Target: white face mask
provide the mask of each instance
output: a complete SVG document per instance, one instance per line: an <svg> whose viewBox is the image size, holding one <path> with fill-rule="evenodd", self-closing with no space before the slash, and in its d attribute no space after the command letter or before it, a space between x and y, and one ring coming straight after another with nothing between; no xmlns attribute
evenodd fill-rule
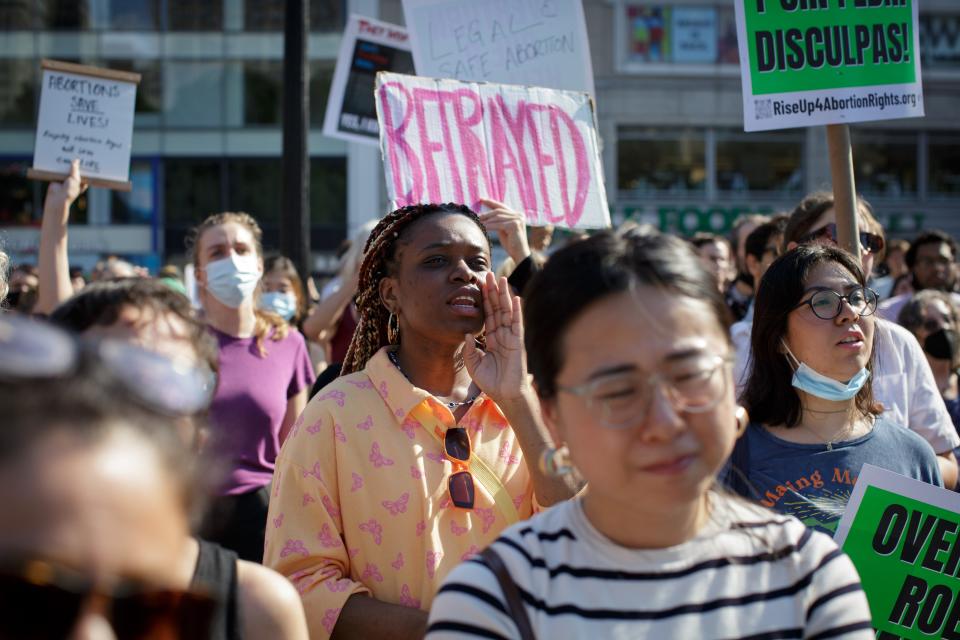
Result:
<svg viewBox="0 0 960 640"><path fill-rule="evenodd" d="M230 256L208 263L205 268L206 278L206 290L222 303L230 308L239 308L243 302L252 296L261 277L258 258L254 253L240 257L232 252Z"/></svg>
<svg viewBox="0 0 960 640"><path fill-rule="evenodd" d="M295 294L288 292L267 292L262 294L259 305L261 309L275 313L281 316L284 320L289 322L295 314L297 310L297 300Z"/></svg>

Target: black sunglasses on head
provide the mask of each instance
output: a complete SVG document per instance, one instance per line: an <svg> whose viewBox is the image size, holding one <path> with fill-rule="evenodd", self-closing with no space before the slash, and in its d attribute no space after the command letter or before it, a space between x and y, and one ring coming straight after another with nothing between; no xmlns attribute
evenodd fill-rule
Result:
<svg viewBox="0 0 960 640"><path fill-rule="evenodd" d="M838 243L838 231L835 223L829 223L801 237L799 243L802 244L810 243L823 238L827 237L834 243ZM861 231L859 234L860 245L862 250L875 254L879 253L884 247L884 241L881 236L869 232Z"/></svg>

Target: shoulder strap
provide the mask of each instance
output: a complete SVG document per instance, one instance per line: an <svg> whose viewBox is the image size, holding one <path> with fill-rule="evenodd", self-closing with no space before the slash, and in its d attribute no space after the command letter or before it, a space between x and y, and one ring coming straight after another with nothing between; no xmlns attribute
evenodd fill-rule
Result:
<svg viewBox="0 0 960 640"><path fill-rule="evenodd" d="M521 640L534 640L535 638L527 612L518 589L501 557L490 545L489 546L479 554L486 565L495 575L503 593L508 613L517 627Z"/></svg>
<svg viewBox="0 0 960 640"><path fill-rule="evenodd" d="M508 525L516 523L520 520L519 514L508 492L501 482L498 475L473 451L468 465L475 478L493 498L495 503L507 521ZM443 446L442 434L446 429L423 402L414 408L412 412L414 416L425 430L429 432Z"/></svg>

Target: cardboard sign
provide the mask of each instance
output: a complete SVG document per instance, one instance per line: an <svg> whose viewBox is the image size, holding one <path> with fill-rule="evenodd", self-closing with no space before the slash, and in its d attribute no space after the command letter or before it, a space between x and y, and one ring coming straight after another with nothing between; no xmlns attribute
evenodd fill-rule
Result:
<svg viewBox="0 0 960 640"><path fill-rule="evenodd" d="M351 15L346 26L327 104L323 129L324 135L376 146L379 142L379 135L374 94L376 73L380 71L392 71L398 73L413 73L414 66L407 31L402 27L356 15Z"/></svg>
<svg viewBox="0 0 960 640"><path fill-rule="evenodd" d="M916 639L960 637L960 536L960 495L871 465L865 464L862 469L834 539L855 563L870 605L873 626L879 631L896 637Z"/></svg>
<svg viewBox="0 0 960 640"><path fill-rule="evenodd" d="M581 0L485 0L481 3L470 0L403 0L405 22L411 34L414 61L418 75L451 79L527 85L595 94L589 45Z"/></svg>
<svg viewBox="0 0 960 640"><path fill-rule="evenodd" d="M33 168L28 171L28 177L41 180L62 181L69 173L71 161L76 158L81 160L80 170L85 180L94 185L127 191L132 187L128 180L130 161L136 89L141 78L139 74L48 60L42 60L42 85L37 126Z"/></svg>
<svg viewBox="0 0 960 640"><path fill-rule="evenodd" d="M735 4L741 67L745 130L749 131L923 116L917 0L737 0Z"/></svg>
<svg viewBox="0 0 960 640"><path fill-rule="evenodd" d="M463 202L478 211L480 198L492 198L525 213L530 224L588 228L609 227L610 221L601 168L593 102L587 94L517 86L471 83L380 73L377 77L377 106L388 193L395 207L424 202Z"/></svg>

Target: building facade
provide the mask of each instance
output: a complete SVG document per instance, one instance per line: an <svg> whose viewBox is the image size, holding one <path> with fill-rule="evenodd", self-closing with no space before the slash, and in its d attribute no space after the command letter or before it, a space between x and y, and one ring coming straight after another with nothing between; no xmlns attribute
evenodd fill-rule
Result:
<svg viewBox="0 0 960 640"><path fill-rule="evenodd" d="M151 267L183 257L186 231L211 211L246 210L262 221L267 249L275 248L279 235L283 0L8 0L0 5L0 237L16 261L34 261L44 186L23 177L32 157L41 59L48 58L135 71L143 75L138 91L129 195L94 188L77 205L71 230L71 261L89 267L101 254L119 254ZM830 187L826 143L823 127L744 134L733 0L584 0L594 70L607 190L614 219L636 218L672 232L725 231L739 213L789 210L806 191ZM873 204L890 235L909 237L921 228L942 228L960 237L960 57L960 5L954 0L924 0L921 6L921 42L926 118L851 125L858 188ZM382 168L377 150L328 138L319 133L345 16L353 12L403 24L401 0L310 0L311 242L319 268L329 265L329 255L350 230L385 211Z"/></svg>

